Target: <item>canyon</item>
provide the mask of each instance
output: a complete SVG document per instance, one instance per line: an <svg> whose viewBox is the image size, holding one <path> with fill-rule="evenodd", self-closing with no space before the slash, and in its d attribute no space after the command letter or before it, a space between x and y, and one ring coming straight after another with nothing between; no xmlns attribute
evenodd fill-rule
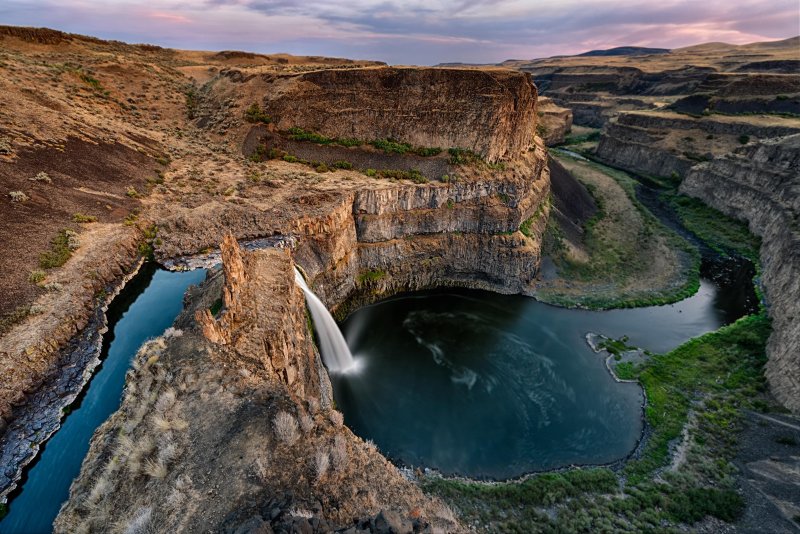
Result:
<svg viewBox="0 0 800 534"><path fill-rule="evenodd" d="M627 472L586 466L486 486L399 466L343 423L295 274L296 268L336 319L393 294L437 288L464 288L537 297L547 302L594 308L630 305L644 295L658 303L679 301L694 286L699 260L637 201L631 184L584 160L584 156L675 189L748 224L762 238L760 284L772 326L765 367L770 393L788 409L798 412L798 209L800 165L800 125L795 106L800 93L793 49L798 40L741 47L699 47L645 55L565 57L479 68L390 67L379 62L228 51L203 53L113 42L48 30L2 26L0 30L0 208L10 215L0 234L12 246L0 251L3 270L0 342L0 495L4 502L97 368L109 303L146 260L180 269L192 264L210 267L205 281L188 289L175 325L140 348L128 373L120 407L93 435L87 457L55 522L55 532L137 531L314 532L458 532L500 527L474 519L453 493L430 491L431 486L452 484L473 494L513 492L553 480L573 499L599 492L622 499L652 490ZM610 220L627 231L625 246L650 259L627 285L552 274L553 236L577 256L588 257L587 230ZM674 484L672 473L695 477L696 451L676 437L662 443L678 466L652 474ZM739 516L707 511L696 517L669 516L671 523L712 529ZM551 507L537 521L569 510L567 500L537 501L537 489L506 510ZM699 502L730 497L728 472L722 482L705 473ZM645 437L629 459L640 461L660 429L646 426ZM697 415L689 408L677 434L698 432ZM688 344L724 343L723 332ZM563 144L578 151L577 158L547 147ZM679 500L665 489L661 509ZM600 143L574 141L589 130ZM630 517L614 524L634 530ZM617 254L616 241L601 246Z"/></svg>
<svg viewBox="0 0 800 534"><path fill-rule="evenodd" d="M542 92L559 105L571 108L577 125L601 129L596 147L590 147L591 156L601 162L679 188L680 193L696 197L731 217L746 221L754 233L762 237L763 285L768 311L775 327L768 349L771 356L767 373L774 394L790 409L797 413L800 393L794 372L788 370L797 368L796 325L798 294L793 272L797 240L795 199L799 188L796 138L800 128L800 76L796 72L799 37L779 41L738 46L716 43L656 53L638 53L603 56L575 56L505 64L532 74Z"/></svg>

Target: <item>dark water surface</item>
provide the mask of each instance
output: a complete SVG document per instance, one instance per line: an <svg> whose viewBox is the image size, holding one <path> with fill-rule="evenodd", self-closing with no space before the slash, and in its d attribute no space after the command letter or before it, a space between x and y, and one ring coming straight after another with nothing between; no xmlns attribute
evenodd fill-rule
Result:
<svg viewBox="0 0 800 534"><path fill-rule="evenodd" d="M507 478L527 472L574 464L607 463L627 456L640 437L642 392L637 385L614 383L599 357L590 351L584 340L588 331L616 337L628 334L631 343L663 353L692 337L713 330L753 310L756 301L749 280L749 264L728 260L722 264L705 264L703 273L713 274L713 282L705 278L697 295L676 304L658 307L597 312L556 308L525 297L464 290L422 292L393 298L355 312L342 326L349 345L363 366L359 374L332 377L336 400L349 426L359 435L374 440L384 453L402 463L476 477ZM185 289L204 280L205 270L177 273L146 265L110 306L101 364L61 426L26 471L19 489L11 496L9 513L0 523L0 534L48 533L87 452L92 434L119 406L126 370L143 341L161 334L181 311Z"/></svg>
<svg viewBox="0 0 800 534"><path fill-rule="evenodd" d="M577 464L602 464L625 458L635 447L642 433L642 389L636 384L614 382L600 357L589 349L584 336L590 331L614 337L629 336L631 344L664 353L693 337L714 330L753 310L755 300L747 274L740 274L749 264L740 262L725 276L702 280L698 294L673 305L599 312L558 308L521 296L505 296L481 291L459 290L423 292L395 297L355 312L341 326L361 369L357 374L332 376L336 401L349 427L360 436L373 440L384 453L403 464L436 468L445 473L481 478L510 478L529 472Z"/></svg>
<svg viewBox="0 0 800 534"><path fill-rule="evenodd" d="M158 269L154 264L146 264L114 300L108 310L109 332L103 337L102 362L81 395L71 407L71 411L62 422L62 426L43 447L35 461L28 467L18 488L11 496L8 515L0 522L0 534L46 533L52 531L52 524L62 504L68 497L70 485L79 472L81 464L88 451L90 440L95 430L119 407L126 373L136 352L146 339L158 336L173 323L183 306L183 295L188 285L201 283L205 276L205 270L186 272L171 272Z"/></svg>

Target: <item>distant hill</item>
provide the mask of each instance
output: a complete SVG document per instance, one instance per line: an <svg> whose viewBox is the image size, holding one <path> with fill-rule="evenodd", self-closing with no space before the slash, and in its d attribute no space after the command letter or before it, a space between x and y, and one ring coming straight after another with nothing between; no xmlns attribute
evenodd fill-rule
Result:
<svg viewBox="0 0 800 534"><path fill-rule="evenodd" d="M639 55L664 54L669 53L671 49L657 48L653 48L630 46L622 46L609 49L599 50L593 50L577 55L587 57L600 56L616 56Z"/></svg>

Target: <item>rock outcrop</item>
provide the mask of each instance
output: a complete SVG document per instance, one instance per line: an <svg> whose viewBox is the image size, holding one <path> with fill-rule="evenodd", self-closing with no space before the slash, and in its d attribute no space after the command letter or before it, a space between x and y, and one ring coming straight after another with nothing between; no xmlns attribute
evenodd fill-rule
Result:
<svg viewBox="0 0 800 534"><path fill-rule="evenodd" d="M747 142L800 133L800 119L793 118L752 116L742 117L715 115L699 118L668 112L623 112L615 119L610 121L602 135L596 153L599 158L611 165L635 172L657 176L685 175L693 165L730 152Z"/></svg>
<svg viewBox="0 0 800 534"><path fill-rule="evenodd" d="M538 130L544 141L547 146L553 146L564 142L566 134L570 132L573 120L573 114L572 110L556 105L551 98L541 97L537 101L537 111L539 118L539 123Z"/></svg>
<svg viewBox="0 0 800 534"><path fill-rule="evenodd" d="M784 138L749 144L729 154L692 168L681 185L680 192L699 198L729 216L748 221L752 232L762 237L761 255L763 266L763 285L769 314L773 321L773 330L767 348L769 358L766 367L766 375L775 396L795 413L800 412L800 284L800 134Z"/></svg>
<svg viewBox="0 0 800 534"><path fill-rule="evenodd" d="M437 500L427 497L372 446L350 432L330 403L330 390L313 386L328 378L317 356L307 324L303 293L295 284L290 251L272 248L244 253L230 237L222 245L226 276L218 271L201 287L189 290L186 309L166 335L145 344L134 360L121 408L97 430L79 476L55 524L55 532L105 531L111 521L122 530L192 531L269 532L270 527L289 532L329 532L357 525L395 524L413 532L430 532L432 527L449 532L462 531L449 510ZM207 313L218 294L224 295L225 306L216 320Z"/></svg>
<svg viewBox="0 0 800 534"><path fill-rule="evenodd" d="M528 74L501 70L448 69L383 67L345 70L323 70L293 75L263 75L256 79L248 79L250 90L257 94L264 112L273 119L277 128L281 130L297 127L331 137L365 140L392 139L423 147L458 148L472 150L491 162L516 157L527 151L536 133L536 89ZM233 81L242 80L244 75L236 70L227 74Z"/></svg>
<svg viewBox="0 0 800 534"><path fill-rule="evenodd" d="M229 234L224 239L221 247L225 281L222 291L222 310L216 319L208 307L197 310L195 318L206 339L213 343L226 346L238 355L238 361L258 362L258 368L266 371L269 376L278 378L299 399L316 398L324 408L331 406L330 387L327 375L305 331L304 296L294 283L292 265L288 259L288 250L270 249L243 254L235 238Z"/></svg>

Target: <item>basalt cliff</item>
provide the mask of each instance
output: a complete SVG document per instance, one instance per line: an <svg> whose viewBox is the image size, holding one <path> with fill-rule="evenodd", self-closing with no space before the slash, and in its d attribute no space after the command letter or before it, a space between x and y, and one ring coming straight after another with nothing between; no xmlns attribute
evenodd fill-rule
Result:
<svg viewBox="0 0 800 534"><path fill-rule="evenodd" d="M32 225L43 209L47 214L21 266L33 287L19 301L28 307L7 316L0 344L5 370L0 389L4 498L46 437L58 428L62 410L78 393L95 366L104 324L103 307L148 253L164 263L202 255L222 245L223 269L213 269L205 283L186 294L185 309L172 330L143 346L130 371L121 408L96 433L81 472L55 525L58 532L121 530L137 525L182 531L200 529L248 532L288 529L319 532L350 528L383 531L457 531L462 528L446 506L423 493L373 447L350 433L332 404L330 385L308 328L302 291L294 284L294 266L299 267L318 296L338 314L394 292L441 286L475 287L508 293L530 293L539 267L542 237L549 213L550 180L544 143L537 135L537 92L528 74L504 70L389 68L367 62L250 54L186 52L108 42L45 30L7 28L2 31L11 83L43 88L8 104L19 116L3 124L0 175L6 188L24 195L3 195L2 202L25 224ZM98 164L88 172L58 163L91 153ZM251 252L240 251L237 242L266 238L274 245ZM104 167L120 165L121 179L106 188ZM37 256L49 247L65 261L46 263ZM93 334L76 347L65 343L78 331ZM46 123L54 106L65 112L64 122ZM120 66L104 61L110 49L127 59ZM76 199L66 207L52 201L61 193ZM48 60L30 69L31 50ZM25 130L23 122L42 123L42 131ZM45 84L56 76L65 83Z"/></svg>
<svg viewBox="0 0 800 534"><path fill-rule="evenodd" d="M751 144L692 168L680 187L681 192L698 198L732 217L748 221L752 232L762 237L761 252L764 285L769 314L773 319L773 331L768 344L769 358L765 371L772 391L782 403L795 412L800 411L800 377L797 372L800 367L800 271L800 134Z"/></svg>
<svg viewBox="0 0 800 534"><path fill-rule="evenodd" d="M365 142L350 147L292 139L291 127L335 138L346 135L379 140L388 134L386 123L368 121L360 107L330 123L308 123L321 112L294 119L287 111L267 126L243 123L237 133L250 168L267 176L237 189L238 203L213 199L201 204L153 208L159 223L158 257L189 255L222 241L223 269L187 297L188 307L170 335L144 346L129 377L122 408L97 433L81 473L55 526L58 532L99 529L112 510L130 524L141 517L168 528L250 529L263 525L324 531L351 526L389 531L460 530L451 512L440 502L425 496L373 447L350 433L333 407L330 385L307 328L302 292L294 283L293 265L299 266L322 301L339 313L393 292L439 286L466 286L518 293L527 291L538 270L550 183L543 143L535 137L535 89L526 75L492 72L380 68L287 77L224 75L206 94L209 101L233 94L254 95L263 112L276 113L282 104L273 104L275 84L287 83L287 102L311 94L321 108L338 109L340 95L327 91L328 84L342 76L354 92L362 86L374 101L392 101L397 117L413 117L407 125L395 117L394 136L417 128L423 133L393 139L457 149L433 155L385 153ZM495 90L486 94L479 114L464 109L458 99L440 100L435 110L422 111L414 93L419 83L434 97L484 90L488 78ZM287 247L240 252L237 239L281 235ZM364 159L380 171L415 169L410 180L367 176L355 168ZM323 174L291 160L301 158L316 168L347 160L348 168ZM398 99L389 83L379 95L377 87L399 75L408 93ZM428 123L448 122L452 128L438 133ZM218 110L200 122L227 121ZM466 163L452 160L463 150L472 154ZM222 310L213 315L209 307L221 298ZM460 131L472 131L471 138L452 137ZM280 162L261 160L278 154ZM525 235L519 226L530 219ZM497 119L485 125L486 114Z"/></svg>

